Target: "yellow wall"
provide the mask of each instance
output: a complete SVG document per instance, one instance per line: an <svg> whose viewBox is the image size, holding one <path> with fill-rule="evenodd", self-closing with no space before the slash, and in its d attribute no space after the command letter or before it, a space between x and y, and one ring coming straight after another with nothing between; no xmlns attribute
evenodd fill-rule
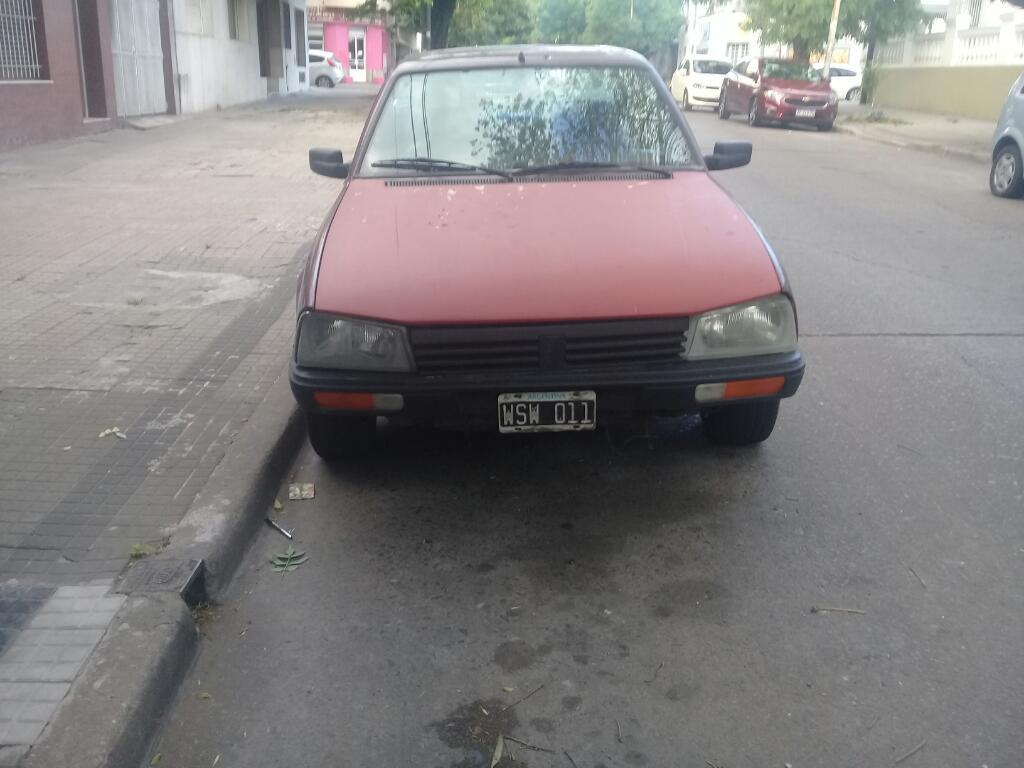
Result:
<svg viewBox="0 0 1024 768"><path fill-rule="evenodd" d="M1011 86L1022 71L1021 66L962 66L958 67L883 67L876 69L878 80L874 102L881 107L900 108L955 115L993 121L997 119Z"/></svg>

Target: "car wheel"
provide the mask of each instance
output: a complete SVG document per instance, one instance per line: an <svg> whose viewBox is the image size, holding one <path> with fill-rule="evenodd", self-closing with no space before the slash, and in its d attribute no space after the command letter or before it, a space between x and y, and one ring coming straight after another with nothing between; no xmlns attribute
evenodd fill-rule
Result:
<svg viewBox="0 0 1024 768"><path fill-rule="evenodd" d="M757 127L762 125L762 121L758 110L757 99L753 99L750 104L748 115L748 123L753 127Z"/></svg>
<svg viewBox="0 0 1024 768"><path fill-rule="evenodd" d="M728 405L706 410L701 413L702 424L706 436L712 443L724 445L752 445L766 440L771 434L776 423L779 407L778 399L757 402Z"/></svg>
<svg viewBox="0 0 1024 768"><path fill-rule="evenodd" d="M315 81L315 85L319 87L326 88L331 88L335 87L334 81L329 77L325 75L320 75Z"/></svg>
<svg viewBox="0 0 1024 768"><path fill-rule="evenodd" d="M723 88L719 99L718 114L719 118L723 120L729 119L731 115L730 111L726 107L726 93L724 87Z"/></svg>
<svg viewBox="0 0 1024 768"><path fill-rule="evenodd" d="M990 174L990 189L994 195L1005 198L1018 198L1024 195L1024 166L1019 148L1013 143L1008 143L996 151Z"/></svg>
<svg viewBox="0 0 1024 768"><path fill-rule="evenodd" d="M859 103L860 99L861 89L860 87L854 87L847 93L846 100Z"/></svg>
<svg viewBox="0 0 1024 768"><path fill-rule="evenodd" d="M817 125L817 130L823 132L827 132L832 130L834 126L834 120L826 123L821 123Z"/></svg>
<svg viewBox="0 0 1024 768"><path fill-rule="evenodd" d="M684 89L682 100L682 106L685 111L692 111L692 106L690 102L687 89Z"/></svg>
<svg viewBox="0 0 1024 768"><path fill-rule="evenodd" d="M307 425L309 441L315 452L326 461L335 461L341 459L350 459L365 455L372 449L376 426L376 417L371 414L331 414L307 413Z"/></svg>

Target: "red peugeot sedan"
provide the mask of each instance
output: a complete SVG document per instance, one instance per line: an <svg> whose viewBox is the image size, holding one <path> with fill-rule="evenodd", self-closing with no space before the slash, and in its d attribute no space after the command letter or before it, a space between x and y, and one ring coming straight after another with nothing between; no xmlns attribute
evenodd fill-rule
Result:
<svg viewBox="0 0 1024 768"><path fill-rule="evenodd" d="M399 65L380 93L350 164L335 150L310 150L311 169L345 181L304 266L298 293L298 319L290 386L308 418L308 433L315 451L327 460L351 456L369 448L379 415L400 422L516 433L592 430L653 415L700 413L708 439L717 443L750 444L765 440L773 430L781 399L795 394L803 374L795 306L784 271L758 228L708 172L748 164L751 144L719 142L713 154L703 156L663 80L643 57L630 51L604 47L521 46L438 51Z"/></svg>
<svg viewBox="0 0 1024 768"><path fill-rule="evenodd" d="M758 126L769 122L814 124L820 131L832 130L838 111L838 98L820 71L804 63L792 60L760 58L756 57L738 63L725 77L720 92L718 114L721 119L727 119L734 113L745 114L751 126Z"/></svg>

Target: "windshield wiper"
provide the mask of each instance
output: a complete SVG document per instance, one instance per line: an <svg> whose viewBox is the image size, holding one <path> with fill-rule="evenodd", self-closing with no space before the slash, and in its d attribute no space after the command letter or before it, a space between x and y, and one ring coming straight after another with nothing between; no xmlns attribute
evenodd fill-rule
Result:
<svg viewBox="0 0 1024 768"><path fill-rule="evenodd" d="M397 158L372 162L371 167L390 168L406 168L414 170L421 170L442 169L475 171L497 176L508 180L512 180L512 175L507 172L483 166L448 160L423 157L411 157L407 158Z"/></svg>
<svg viewBox="0 0 1024 768"><path fill-rule="evenodd" d="M513 170L512 175L516 177L540 174L550 172L584 170L600 170L605 169L610 170L644 172L658 174L666 178L672 178L672 172L663 168L634 165L627 165L605 162L567 161L565 162L535 166L529 166Z"/></svg>

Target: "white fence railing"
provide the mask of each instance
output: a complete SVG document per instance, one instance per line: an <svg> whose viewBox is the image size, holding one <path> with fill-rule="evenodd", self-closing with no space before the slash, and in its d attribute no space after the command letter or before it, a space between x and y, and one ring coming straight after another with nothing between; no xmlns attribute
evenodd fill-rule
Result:
<svg viewBox="0 0 1024 768"><path fill-rule="evenodd" d="M1000 31L998 27L988 29L972 29L959 31L959 63L968 65L993 64L998 60Z"/></svg>
<svg viewBox="0 0 1024 768"><path fill-rule="evenodd" d="M956 28L956 23L952 21L946 31L941 33L909 35L903 38L889 41L879 47L875 61L881 66L961 66L1016 65L1024 63L1024 24L1016 24L1020 19L1019 10L1015 19L1005 19L1003 25L978 28Z"/></svg>
<svg viewBox="0 0 1024 768"><path fill-rule="evenodd" d="M945 34L918 35L914 40L913 51L913 62L916 64L939 64L942 59L945 42Z"/></svg>

